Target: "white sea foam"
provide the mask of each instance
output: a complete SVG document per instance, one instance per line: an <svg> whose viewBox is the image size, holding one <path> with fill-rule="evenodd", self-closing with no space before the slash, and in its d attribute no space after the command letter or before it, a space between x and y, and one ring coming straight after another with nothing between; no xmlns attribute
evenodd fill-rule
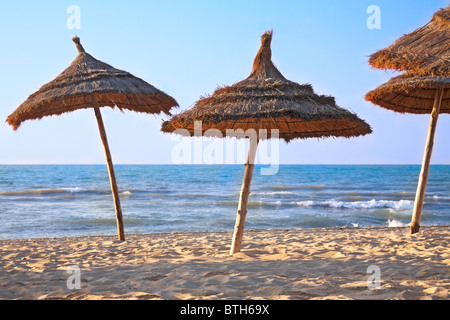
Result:
<svg viewBox="0 0 450 320"><path fill-rule="evenodd" d="M450 197L443 196L433 195L434 196L430 196L429 198L435 200L447 201L450 200ZM427 196L426 198L428 198Z"/></svg>
<svg viewBox="0 0 450 320"><path fill-rule="evenodd" d="M62 188L62 190L72 193L80 192L84 190L84 189L77 187L73 187L69 188Z"/></svg>
<svg viewBox="0 0 450 320"><path fill-rule="evenodd" d="M407 225L408 224L403 223L400 221L393 219L388 219L387 224L388 222L388 227L403 227Z"/></svg>
<svg viewBox="0 0 450 320"><path fill-rule="evenodd" d="M252 195L272 195L289 194L294 194L294 193L287 191L275 191L271 192L251 192Z"/></svg>
<svg viewBox="0 0 450 320"><path fill-rule="evenodd" d="M309 200L296 202L292 202L289 204L295 204L302 207L308 207L319 206L337 208L369 209L385 208L397 210L410 209L413 203L412 201L408 200L390 201L392 200L377 200L373 199L368 201L341 201L335 200L317 201Z"/></svg>
<svg viewBox="0 0 450 320"><path fill-rule="evenodd" d="M316 205L316 201L308 200L306 201L292 202L289 204L299 205L297 206L306 207L311 207L315 205Z"/></svg>

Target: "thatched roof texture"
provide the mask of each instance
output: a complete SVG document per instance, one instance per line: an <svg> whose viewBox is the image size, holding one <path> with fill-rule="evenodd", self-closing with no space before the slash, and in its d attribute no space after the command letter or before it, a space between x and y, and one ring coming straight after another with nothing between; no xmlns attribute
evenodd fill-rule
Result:
<svg viewBox="0 0 450 320"><path fill-rule="evenodd" d="M45 116L58 115L80 109L93 107L94 94L99 106L117 107L122 111L126 109L139 112L156 114L162 112L170 115L169 109L178 105L175 99L141 79L125 71L120 70L96 59L86 52L82 46L78 37L73 38L79 53L76 58L67 69L66 69L52 81L44 85L35 93L31 95L7 118L7 122L16 130L24 120L40 119Z"/></svg>
<svg viewBox="0 0 450 320"><path fill-rule="evenodd" d="M402 113L430 114L433 108L434 101L437 88L441 86L444 87L440 110L440 113L450 113L450 81L450 77L436 76L418 76L406 74L402 74L392 79L366 94L365 99L375 104L387 109Z"/></svg>
<svg viewBox="0 0 450 320"><path fill-rule="evenodd" d="M372 67L380 69L392 69L411 72L417 75L437 75L450 77L450 4L447 8L441 9L434 14L430 22L424 26L410 33L403 36L397 40L390 46L371 55L369 59L369 63Z"/></svg>
<svg viewBox="0 0 450 320"><path fill-rule="evenodd" d="M202 135L206 130L214 128L221 132L217 136L231 136L227 130L244 130L253 129L257 132L261 129L267 129L267 138L271 138L270 129L279 129L279 137L287 141L297 138L338 136L349 137L372 133L369 125L354 114L336 105L335 99L331 96L317 95L309 84L301 85L286 79L275 66L271 60L271 49L272 31L266 31L261 38L261 47L255 58L252 71L249 77L233 85L219 88L211 95L198 100L192 108L163 123L161 130L165 132L174 132L178 129L187 129L191 135L194 134L194 121L202 121ZM209 134L214 136L214 132ZM239 134L234 136L239 138Z"/></svg>
<svg viewBox="0 0 450 320"><path fill-rule="evenodd" d="M438 10L428 24L398 39L390 46L371 55L369 61L373 67L381 69L393 69L405 72L395 77L366 94L365 99L384 108L403 113L428 114L432 112L436 91L440 87L444 88L439 113L450 113L450 93L448 89L450 85L450 5L446 8Z"/></svg>

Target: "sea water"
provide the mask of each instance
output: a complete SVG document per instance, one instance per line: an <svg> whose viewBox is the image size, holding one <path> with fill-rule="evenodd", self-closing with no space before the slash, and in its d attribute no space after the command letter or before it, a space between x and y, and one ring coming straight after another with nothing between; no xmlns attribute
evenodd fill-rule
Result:
<svg viewBox="0 0 450 320"><path fill-rule="evenodd" d="M376 226L404 226L410 223L420 168L418 165L281 165L276 175L262 175L260 169L266 167L256 165L253 176L245 229L302 228L311 228L341 226L355 227ZM113 235L117 232L115 214L107 167L103 165L0 165L0 239L97 235ZM147 233L233 230L244 170L243 165L115 165L115 169L124 219L125 233ZM430 170L420 225L450 224L450 165L433 165Z"/></svg>

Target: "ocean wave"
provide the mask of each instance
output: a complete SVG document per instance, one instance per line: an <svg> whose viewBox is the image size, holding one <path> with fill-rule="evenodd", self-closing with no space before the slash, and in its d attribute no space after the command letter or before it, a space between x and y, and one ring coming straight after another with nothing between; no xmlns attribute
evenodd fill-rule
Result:
<svg viewBox="0 0 450 320"><path fill-rule="evenodd" d="M75 188L63 188L61 189L70 193L75 193L79 192L86 191L86 189L84 189L77 187L73 187Z"/></svg>
<svg viewBox="0 0 450 320"><path fill-rule="evenodd" d="M255 207L277 207L282 205L281 201L268 202L260 201L250 201L246 204L248 208ZM218 202L215 202L215 205L217 205L229 207L237 207L239 203L238 201L222 201Z"/></svg>
<svg viewBox="0 0 450 320"><path fill-rule="evenodd" d="M404 223L403 223L400 221L393 219L388 219L387 224L388 222L388 227L403 227L408 225Z"/></svg>
<svg viewBox="0 0 450 320"><path fill-rule="evenodd" d="M392 195L407 196L415 196L415 194L416 193L412 192L398 191L400 192L395 192L391 193ZM388 194L390 193L386 193L384 194Z"/></svg>
<svg viewBox="0 0 450 320"><path fill-rule="evenodd" d="M133 195L134 194L130 191L124 191L120 193L119 192L119 196L127 196L129 197Z"/></svg>
<svg viewBox="0 0 450 320"><path fill-rule="evenodd" d="M412 192L388 192L359 190L357 191L339 191L323 192L319 192L316 194L323 196L341 196L344 198L348 196L352 197L353 196L359 196L368 198L369 197L394 197L399 198L397 197L408 198L414 198L416 193Z"/></svg>
<svg viewBox="0 0 450 320"><path fill-rule="evenodd" d="M435 200L444 201L450 201L450 197L444 196L432 195L434 196L427 196L426 195L425 200L433 199L431 200L437 201Z"/></svg>
<svg viewBox="0 0 450 320"><path fill-rule="evenodd" d="M80 188L59 188L55 189L36 189L26 190L14 191L0 192L0 195L6 196L25 195L43 195L50 194L71 193L80 192L83 190Z"/></svg>
<svg viewBox="0 0 450 320"><path fill-rule="evenodd" d="M59 195L63 195L84 194L86 193L91 194L110 194L111 190L90 190L77 187L69 187L67 188L41 189L32 189L26 190L10 191L0 192L0 196L44 196Z"/></svg>
<svg viewBox="0 0 450 320"><path fill-rule="evenodd" d="M302 189L324 189L327 187L324 185L308 185L304 186L299 186L295 188Z"/></svg>
<svg viewBox="0 0 450 320"><path fill-rule="evenodd" d="M406 200L393 201L389 200L377 200L373 199L368 201L341 201L333 200L319 201L309 200L296 202L292 202L289 204L294 204L303 207L312 207L316 206L321 207L342 208L359 209L370 209L385 208L399 210L407 209L411 209L414 201Z"/></svg>
<svg viewBox="0 0 450 320"><path fill-rule="evenodd" d="M350 196L339 198L338 199L339 201L350 202L361 201L365 199L366 199L366 197L354 195L355 196Z"/></svg>
<svg viewBox="0 0 450 320"><path fill-rule="evenodd" d="M290 194L294 194L293 192L287 191L275 191L271 192L251 192L251 195L275 195Z"/></svg>
<svg viewBox="0 0 450 320"><path fill-rule="evenodd" d="M404 227L409 225L406 223L404 223L398 220L392 219L388 219L386 223L387 223L388 227ZM363 226L359 223L350 222L351 226L357 228L361 227Z"/></svg>
<svg viewBox="0 0 450 320"><path fill-rule="evenodd" d="M168 197L171 195L159 193L150 193L152 194L147 194L144 196L151 197Z"/></svg>
<svg viewBox="0 0 450 320"><path fill-rule="evenodd" d="M79 224L88 225L92 224L103 225L116 225L118 221L114 218L104 218L98 217L96 218L92 218L76 220L70 221L70 223L75 224ZM138 225L144 223L148 221L148 219L142 218L136 218L124 217L123 220L124 224L129 225Z"/></svg>
<svg viewBox="0 0 450 320"><path fill-rule="evenodd" d="M248 201L248 207L271 207L288 206L311 207L339 208L342 209L384 209L389 210L390 213L395 213L398 211L411 209L413 205L413 201L407 200L400 200L396 201L386 200L377 200L373 199L368 201L350 201L328 200L324 201L308 200L294 202L270 201ZM221 201L215 202L216 205L225 206L238 206L238 200L232 200L230 201Z"/></svg>
<svg viewBox="0 0 450 320"><path fill-rule="evenodd" d="M264 186L262 187L261 188L261 189L272 190L291 190L295 188L288 186Z"/></svg>
<svg viewBox="0 0 450 320"><path fill-rule="evenodd" d="M203 198L207 198L212 196L216 196L214 194L202 193L179 193L181 194L177 194L176 197L182 199L192 199Z"/></svg>
<svg viewBox="0 0 450 320"><path fill-rule="evenodd" d="M324 185L304 185L302 186L265 186L261 187L261 189L270 190L276 190L274 191L281 190L287 190L306 189L323 189L327 187Z"/></svg>

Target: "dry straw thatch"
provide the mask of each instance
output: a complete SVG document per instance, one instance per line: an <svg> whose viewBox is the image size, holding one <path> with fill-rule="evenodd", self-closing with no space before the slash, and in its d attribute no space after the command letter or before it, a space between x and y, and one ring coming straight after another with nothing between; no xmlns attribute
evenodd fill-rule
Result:
<svg viewBox="0 0 450 320"><path fill-rule="evenodd" d="M397 112L404 113L427 114L431 114L435 100L436 90L440 87L444 88L440 109L440 113L450 113L450 77L436 76L418 76L407 74L403 74L393 78L366 94L365 99L384 108Z"/></svg>
<svg viewBox="0 0 450 320"><path fill-rule="evenodd" d="M410 33L403 36L397 40L390 46L371 55L368 62L374 67L380 69L392 69L402 71L412 72L417 75L437 75L450 77L450 5L449 7L438 10L433 16L430 22L424 26Z"/></svg>
<svg viewBox="0 0 450 320"><path fill-rule="evenodd" d="M7 118L7 122L16 130L24 121L29 120L41 119L45 116L58 115L79 109L92 108L94 95L99 106L108 106L112 108L116 106L121 110L127 109L136 112L156 114L162 112L170 115L169 109L179 104L173 98L141 79L125 71L120 70L96 59L84 50L78 37L74 37L73 40L77 47L79 54L69 67L53 80L43 86L36 92L31 95Z"/></svg>
<svg viewBox="0 0 450 320"><path fill-rule="evenodd" d="M192 108L174 117L163 124L161 130L165 132L173 132L179 129L186 129L194 135L194 121L202 121L202 135L206 131L213 128L220 131L220 136L227 137L227 129L234 130L240 129L244 130L253 129L259 133L259 129L267 129L267 138L271 138L270 129L279 129L279 137L288 142L296 138L327 137L352 137L371 133L371 127L353 113L336 105L334 97L321 95L317 95L309 84L302 85L288 80L280 73L271 60L271 47L272 31L266 31L261 38L261 47L254 61L252 72L248 78L233 85L219 88L211 95L199 99Z"/></svg>
<svg viewBox="0 0 450 320"><path fill-rule="evenodd" d="M126 109L139 112L156 114L162 112L170 114L169 110L178 105L174 98L157 89L143 80L136 77L127 72L115 68L94 58L84 50L78 37L74 37L73 40L78 50L78 55L71 65L52 81L43 86L23 103L7 118L7 121L16 131L23 121L43 118L45 116L57 115L85 108L90 108L94 109L107 162L116 215L118 236L119 240L125 240L122 212L117 184L114 171L113 164L102 117L100 107L108 106L112 108L116 106L122 111Z"/></svg>
<svg viewBox="0 0 450 320"><path fill-rule="evenodd" d="M239 138L244 137L249 138L249 149L238 207L235 227L230 252L230 256L240 251L245 221L256 152L259 140L276 137L271 135L271 129L279 129L277 137L283 139L287 142L296 138L325 137L333 136L350 137L371 133L371 128L367 123L359 118L355 114L337 106L333 97L315 94L310 85L301 85L286 79L274 65L271 59L271 49L272 31L266 31L261 38L261 46L254 61L252 71L249 77L233 85L217 89L212 95L202 98L195 103L194 107L182 113L163 123L161 130L165 132L173 132L184 136L187 130L190 135L197 135L196 121L201 121L201 131L202 135L208 130L207 135L223 137L230 136L229 130L235 132L231 136ZM260 129L267 131L261 134Z"/></svg>

